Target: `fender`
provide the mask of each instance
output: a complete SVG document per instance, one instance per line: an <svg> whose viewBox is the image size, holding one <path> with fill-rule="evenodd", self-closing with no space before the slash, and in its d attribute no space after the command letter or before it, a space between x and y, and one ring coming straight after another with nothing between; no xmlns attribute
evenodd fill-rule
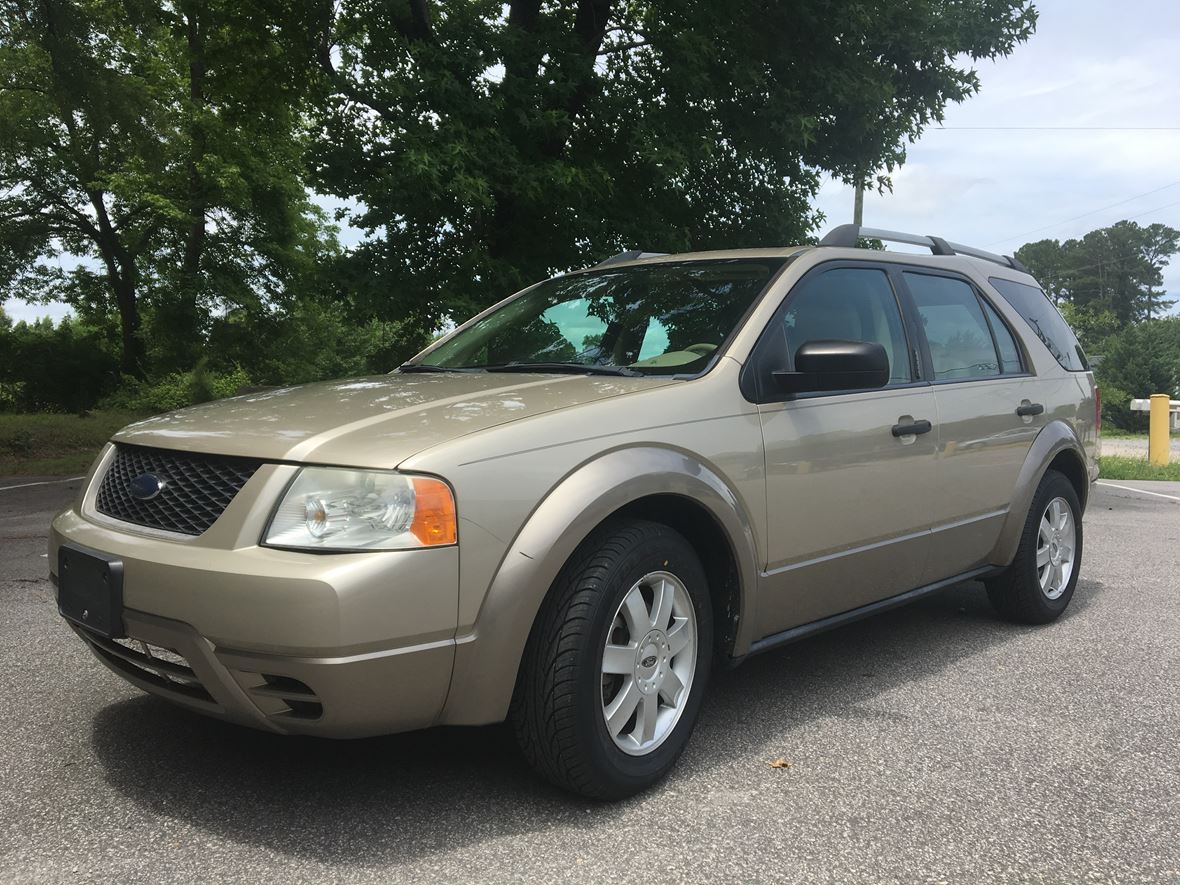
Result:
<svg viewBox="0 0 1180 885"><path fill-rule="evenodd" d="M1009 566L1015 557L1034 494L1050 464L1057 455L1067 450L1075 453L1084 469L1086 458L1084 447L1073 429L1065 421L1055 420L1046 425L1034 440L1020 470L1007 516L1000 532L996 545L988 559L991 564L1003 567ZM1084 512L1087 497L1083 493L1081 503Z"/></svg>
<svg viewBox="0 0 1180 885"><path fill-rule="evenodd" d="M522 656L532 626L551 585L576 547L606 518L628 504L651 495L680 495L706 507L726 536L737 562L741 609L734 655L746 653L751 641L753 599L757 582L757 553L750 519L741 500L710 466L685 451L643 446L617 449L580 466L556 485L534 510L509 547L488 590L470 635L456 637L454 668L449 695L439 720L440 724L484 724L503 720L507 715Z"/></svg>

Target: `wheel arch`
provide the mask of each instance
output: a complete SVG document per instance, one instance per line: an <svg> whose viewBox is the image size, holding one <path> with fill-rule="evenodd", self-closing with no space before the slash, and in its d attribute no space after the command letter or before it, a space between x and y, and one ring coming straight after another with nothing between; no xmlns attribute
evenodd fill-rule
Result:
<svg viewBox="0 0 1180 885"><path fill-rule="evenodd" d="M1015 557L1024 525L1037 488L1048 470L1054 469L1066 476L1074 487L1084 512L1089 492L1089 482L1084 449L1075 431L1066 422L1058 420L1045 425L1032 444L1019 473L1007 516L989 561L995 566L1007 567Z"/></svg>
<svg viewBox="0 0 1180 885"><path fill-rule="evenodd" d="M739 657L748 649L757 576L757 559L754 531L745 504L714 467L687 451L665 447L637 446L612 450L577 468L554 487L538 505L512 541L491 582L471 633L458 637L450 691L439 721L443 724L479 724L500 721L507 715L525 644L552 584L578 545L604 521L622 514L662 522L683 533L701 556L710 579L715 615L719 607L726 618L734 617L731 630L719 621L717 633L726 637L725 653ZM711 585L716 575L724 575L721 594Z"/></svg>

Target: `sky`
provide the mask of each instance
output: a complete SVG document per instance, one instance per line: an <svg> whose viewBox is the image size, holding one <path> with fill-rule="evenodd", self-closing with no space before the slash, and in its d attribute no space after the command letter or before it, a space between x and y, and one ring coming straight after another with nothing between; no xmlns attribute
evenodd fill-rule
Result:
<svg viewBox="0 0 1180 885"><path fill-rule="evenodd" d="M1038 0L1039 20L1036 34L1006 58L977 64L982 86L979 94L947 110L943 129L932 128L907 150L907 163L893 174L893 190L885 195L865 194L865 225L926 234L1007 254L1029 241L1045 238L1067 239L1126 218L1145 225L1157 221L1180 229L1180 77L1175 76L1180 55L1180 4L1175 0ZM817 195L816 205L828 216L827 227L852 220L852 189L828 180ZM10 300L3 307L14 320L65 314L63 305L38 306ZM1180 297L1180 256L1165 271L1164 287ZM343 231L343 242L355 241L355 232Z"/></svg>
<svg viewBox="0 0 1180 885"><path fill-rule="evenodd" d="M982 87L977 95L947 110L942 130L930 129L907 150L906 164L894 173L892 193L865 195L864 223L869 226L926 234L1007 254L1029 241L1047 238L1068 239L1127 218L1143 225L1158 222L1180 229L1180 79L1176 75L1180 52L1180 4L1174 0L1036 0L1040 15L1035 35L1006 58L977 65ZM828 180L819 192L817 205L828 217L827 227L852 220L853 194L849 187ZM1170 130L1004 129L999 127L1174 127ZM1180 259L1164 270L1166 288L1180 296Z"/></svg>

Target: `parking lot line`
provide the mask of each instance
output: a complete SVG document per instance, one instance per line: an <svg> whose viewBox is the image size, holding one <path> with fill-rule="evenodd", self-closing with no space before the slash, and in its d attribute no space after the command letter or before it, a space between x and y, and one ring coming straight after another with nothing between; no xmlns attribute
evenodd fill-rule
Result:
<svg viewBox="0 0 1180 885"><path fill-rule="evenodd" d="M1180 501L1180 497L1150 491L1103 481L1098 481L1097 484L1153 496L1163 498L1174 501Z"/></svg>
<svg viewBox="0 0 1180 885"><path fill-rule="evenodd" d="M0 492L37 486L66 483L84 479L86 476L78 476L64 479L34 482L4 487L0 487Z"/></svg>

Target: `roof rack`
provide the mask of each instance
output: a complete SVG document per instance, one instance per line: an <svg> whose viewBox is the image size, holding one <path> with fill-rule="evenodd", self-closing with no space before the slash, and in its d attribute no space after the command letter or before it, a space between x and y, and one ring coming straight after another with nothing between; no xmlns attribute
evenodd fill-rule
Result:
<svg viewBox="0 0 1180 885"><path fill-rule="evenodd" d="M594 265L592 269L599 268L619 263L654 257L660 257L668 255L670 253L652 252L647 252L640 250L633 250L620 253L604 260L598 264Z"/></svg>
<svg viewBox="0 0 1180 885"><path fill-rule="evenodd" d="M1028 273L1028 268L1017 259L1011 256L1004 256L973 247L951 242L939 237L913 234L867 227L855 224L843 224L832 229L819 242L818 246L841 247L856 247L859 239L864 238L895 242L929 248L934 255L963 255L978 258L1023 272Z"/></svg>

